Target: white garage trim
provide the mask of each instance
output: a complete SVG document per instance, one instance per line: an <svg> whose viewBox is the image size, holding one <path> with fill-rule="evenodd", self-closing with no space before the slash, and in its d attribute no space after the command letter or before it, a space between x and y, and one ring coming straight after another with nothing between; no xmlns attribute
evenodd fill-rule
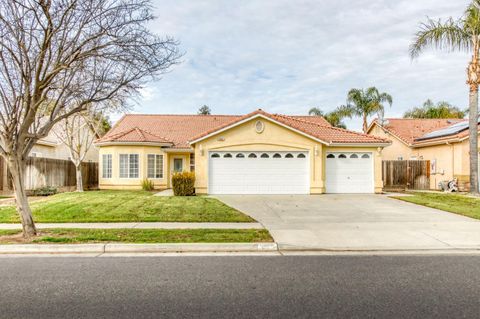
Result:
<svg viewBox="0 0 480 319"><path fill-rule="evenodd" d="M374 193L374 162L373 153L369 152L327 152L325 160L326 174L326 193Z"/></svg>
<svg viewBox="0 0 480 319"><path fill-rule="evenodd" d="M291 151L236 151L232 152L226 151L210 151L208 161L209 165L208 180L208 193L213 194L310 194L310 161L309 152Z"/></svg>

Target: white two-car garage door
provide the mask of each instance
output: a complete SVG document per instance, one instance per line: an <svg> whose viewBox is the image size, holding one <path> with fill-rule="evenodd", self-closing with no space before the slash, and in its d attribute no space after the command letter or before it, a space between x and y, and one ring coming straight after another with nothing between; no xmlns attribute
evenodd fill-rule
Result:
<svg viewBox="0 0 480 319"><path fill-rule="evenodd" d="M209 181L208 192L211 194L309 194L309 159L308 152L209 152Z"/></svg>
<svg viewBox="0 0 480 319"><path fill-rule="evenodd" d="M371 153L363 153L359 152L351 153L337 153L327 153L326 160L326 193L374 193L374 171L373 158Z"/></svg>

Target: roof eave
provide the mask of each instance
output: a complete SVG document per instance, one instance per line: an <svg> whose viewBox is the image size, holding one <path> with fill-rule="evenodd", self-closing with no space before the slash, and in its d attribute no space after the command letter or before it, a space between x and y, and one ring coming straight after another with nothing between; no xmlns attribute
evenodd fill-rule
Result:
<svg viewBox="0 0 480 319"><path fill-rule="evenodd" d="M427 146L431 146L445 144L456 143L461 142L466 139L464 138L454 137L456 138L448 138L440 140L430 141L428 140L424 140L420 142L417 142L413 144L412 145L413 148L418 148Z"/></svg>
<svg viewBox="0 0 480 319"><path fill-rule="evenodd" d="M353 147L386 147L392 144L391 142L369 142L349 143L345 143L333 142L328 146L334 146Z"/></svg>
<svg viewBox="0 0 480 319"><path fill-rule="evenodd" d="M174 145L171 143L151 142L130 142L110 141L106 141L104 142L95 142L94 145L97 146L121 146L138 145L155 146L166 147L170 147Z"/></svg>

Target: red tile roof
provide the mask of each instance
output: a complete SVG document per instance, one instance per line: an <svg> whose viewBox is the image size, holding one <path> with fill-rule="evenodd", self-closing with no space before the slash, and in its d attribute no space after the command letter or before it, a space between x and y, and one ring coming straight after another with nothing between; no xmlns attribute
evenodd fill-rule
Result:
<svg viewBox="0 0 480 319"><path fill-rule="evenodd" d="M144 129L140 129L139 127L135 126L135 127L127 129L117 133L112 132L112 134L107 134L103 137L97 140L97 143L106 142L141 142L158 143L162 143L173 144L169 140L160 136L154 134Z"/></svg>
<svg viewBox="0 0 480 319"><path fill-rule="evenodd" d="M173 148L190 148L189 142L205 136L255 115L260 114L304 133L328 143L350 143L354 144L383 143L389 142L384 139L333 127L324 119L318 116L297 116L270 114L261 110L258 110L244 116L228 115L154 115L128 114L121 118L104 137L96 141L96 143L109 142L143 142L148 141L150 136L154 142L171 142Z"/></svg>
<svg viewBox="0 0 480 319"><path fill-rule="evenodd" d="M419 138L426 134L436 130L450 126L454 124L466 120L462 119L403 119L389 118L385 119L385 123L382 127L406 143L412 145L415 141L415 139ZM371 124L375 123L381 127L377 119Z"/></svg>

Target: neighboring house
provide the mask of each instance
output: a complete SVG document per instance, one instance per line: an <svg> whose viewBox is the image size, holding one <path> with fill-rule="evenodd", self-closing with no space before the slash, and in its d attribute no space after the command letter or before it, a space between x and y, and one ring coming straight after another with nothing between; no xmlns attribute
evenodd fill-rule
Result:
<svg viewBox="0 0 480 319"><path fill-rule="evenodd" d="M107 134L95 143L100 149L100 169L99 186L103 189L138 189L145 178L153 180L157 189L171 188L171 173L183 171L196 171L196 193L203 194L302 194L341 193L373 193L382 191L381 166L381 151L391 143L386 139L332 127L322 117L308 116L291 116L272 114L258 110L243 116L217 115L145 115L129 114L121 118Z"/></svg>
<svg viewBox="0 0 480 319"><path fill-rule="evenodd" d="M55 133L55 130L63 129L60 125L55 125L51 130L47 137L39 140L33 147L29 155L33 157L42 157L46 158L66 160L70 160L70 152L68 147L64 144L60 140ZM98 162L99 150L95 145L92 145L86 154L84 162ZM95 134L92 130L92 135L96 135Z"/></svg>
<svg viewBox="0 0 480 319"><path fill-rule="evenodd" d="M60 122L52 128L47 137L40 139L33 147L29 154L30 157L56 159L70 161L70 152L68 147L62 143L55 133L58 130L65 129ZM0 175L0 191L7 192L11 190L11 186L8 180L7 165L4 165L2 157L0 167L1 172ZM48 186L46 181L52 180L51 176L48 178L36 170L37 175L26 177L28 181L30 178L32 180L26 182L27 187L32 184L40 183L41 185ZM84 162L98 162L99 154L98 148L93 144L89 149L85 157ZM97 136L92 129L91 133L93 136ZM64 170L64 166L63 168L59 168L59 170Z"/></svg>
<svg viewBox="0 0 480 319"><path fill-rule="evenodd" d="M383 160L430 160L431 166L430 189L438 189L438 182L453 179L454 177L458 178L460 186L465 189L468 189L469 177L469 150L468 121L463 119L385 119L382 125L378 120L374 120L369 127L367 134L374 136L392 140L392 145L384 149L383 154Z"/></svg>

